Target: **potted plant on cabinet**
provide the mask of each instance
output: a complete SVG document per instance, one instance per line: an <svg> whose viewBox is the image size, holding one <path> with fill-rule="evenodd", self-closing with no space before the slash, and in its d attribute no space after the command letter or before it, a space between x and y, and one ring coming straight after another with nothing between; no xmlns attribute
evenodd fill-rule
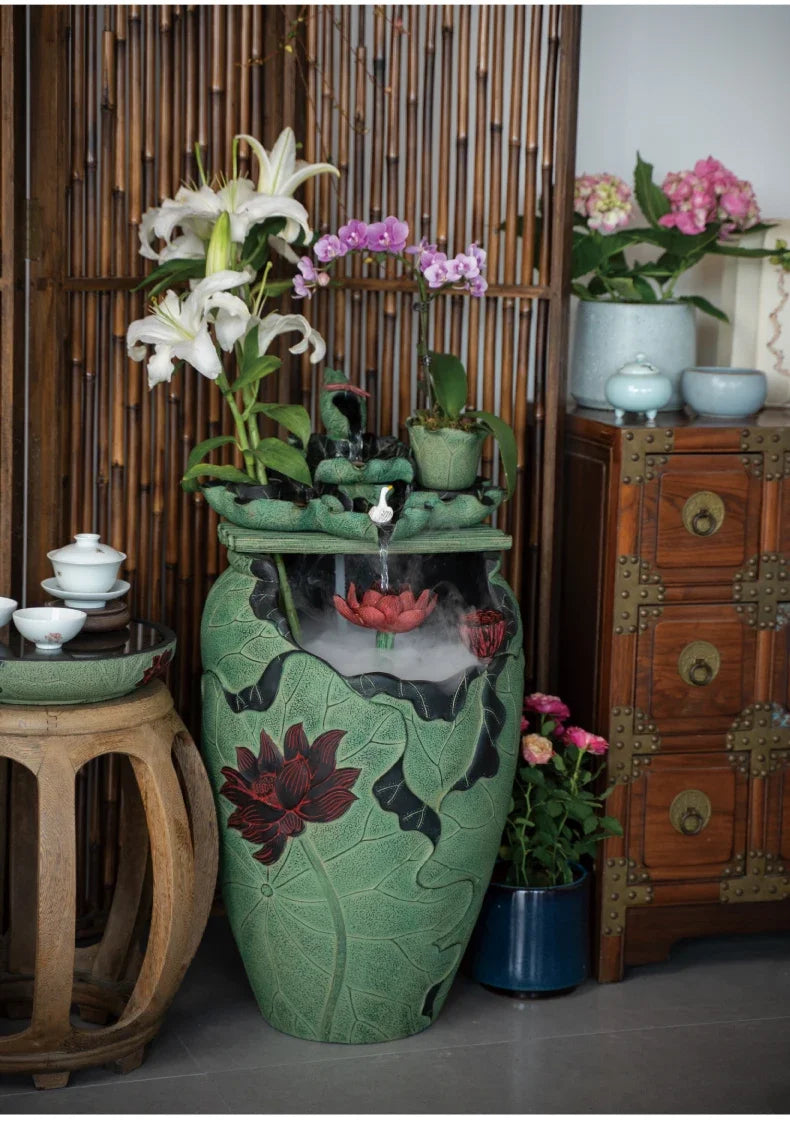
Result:
<svg viewBox="0 0 790 1121"><path fill-rule="evenodd" d="M696 361L695 309L727 322L726 314L701 295L677 295L676 286L682 275L708 255L762 258L776 255L779 263L790 264L790 255L785 247L745 248L738 244L738 235L770 230L771 225L759 222L760 213L751 183L739 179L712 156L696 162L692 170L667 173L660 187L653 179L653 167L637 154L633 192L625 181L610 173L578 176L575 185L572 252L572 293L579 297L570 374L570 392L583 406L609 409L603 388L608 377L641 350L674 384L668 408L680 408L680 373ZM646 223L631 226L635 199Z"/></svg>
<svg viewBox="0 0 790 1121"><path fill-rule="evenodd" d="M370 225L352 218L337 233L322 236L312 250L318 261L325 266L351 252L364 253L367 260L383 266L394 258L417 287L419 383L425 395L425 406L405 420L421 486L437 491L460 491L474 486L483 441L490 435L497 440L507 483L508 496L512 495L516 480L517 450L512 428L492 413L468 407L468 383L465 368L457 356L433 351L428 347L429 319L433 300L443 291L464 292L482 298L488 286L484 276L487 254L475 242L451 259L424 238L417 244L408 246L409 226L393 215ZM298 264L299 273L294 280L295 295L310 298L313 292L328 283L328 272L315 267L313 260L305 255Z"/></svg>
<svg viewBox="0 0 790 1121"><path fill-rule="evenodd" d="M605 765L601 760L608 750L607 740L566 723L571 713L558 697L535 692L526 698L521 751L523 762L518 768L498 864L485 898L471 945L470 960L473 977L488 987L517 996L567 992L583 981L588 973L590 874L583 862L594 858L599 841L623 832L617 819L600 814L609 790L597 795L592 788Z"/></svg>

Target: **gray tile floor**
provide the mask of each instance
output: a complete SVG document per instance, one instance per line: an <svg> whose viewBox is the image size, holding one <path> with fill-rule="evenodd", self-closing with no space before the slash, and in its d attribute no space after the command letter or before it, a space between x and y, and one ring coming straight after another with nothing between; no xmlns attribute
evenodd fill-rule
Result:
<svg viewBox="0 0 790 1121"><path fill-rule="evenodd" d="M305 1042L278 1033L260 1018L225 919L214 919L160 1036L152 1043L144 1066L124 1077L101 1069L76 1073L66 1090L35 1092L26 1077L0 1078L0 1113L542 1113L790 1113L790 935L729 937L680 943L666 964L631 969L622 984L602 986L590 981L571 995L525 1003L493 994L462 977L457 980L437 1024L421 1035L392 1043L348 1047Z"/></svg>

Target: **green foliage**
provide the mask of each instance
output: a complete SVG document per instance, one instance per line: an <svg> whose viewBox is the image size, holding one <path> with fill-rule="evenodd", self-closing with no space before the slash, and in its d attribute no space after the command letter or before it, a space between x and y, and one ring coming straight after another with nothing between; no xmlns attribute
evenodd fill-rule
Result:
<svg viewBox="0 0 790 1121"><path fill-rule="evenodd" d="M653 167L638 154L634 174L634 194L648 226L620 229L606 235L589 227L587 218L574 212L571 257L571 291L579 300L588 301L603 299L618 303L650 303L678 299L719 320L728 321L725 313L704 298L695 296L675 297L674 292L678 278L710 254L755 259L769 258L771 263L790 271L790 250L779 241L773 248L741 248L734 239L721 240L722 226L721 222L711 222L701 234L688 235L675 228L664 228L659 220L671 210L669 199L653 179ZM656 260L631 264L626 260L625 249L646 246L662 251ZM756 223L747 232L762 232L772 228L770 224ZM524 220L519 216L516 229L519 237L523 235ZM536 234L535 253L540 249Z"/></svg>
<svg viewBox="0 0 790 1121"><path fill-rule="evenodd" d="M511 427L500 418L488 412L481 410L466 410L464 415L476 418L480 425L488 430L495 439L498 445L507 482L508 497L512 496L515 488L517 477L517 447L514 433Z"/></svg>
<svg viewBox="0 0 790 1121"><path fill-rule="evenodd" d="M466 402L468 389L466 371L462 362L454 355L429 351L431 385L435 402L450 420L457 420Z"/></svg>
<svg viewBox="0 0 790 1121"><path fill-rule="evenodd" d="M303 453L278 438L271 437L263 439L254 450L254 458L266 468L270 468L309 486L313 482Z"/></svg>
<svg viewBox="0 0 790 1121"><path fill-rule="evenodd" d="M532 732L548 739L554 754L543 764L520 763L516 774L511 808L506 825L499 857L507 864L507 882L519 886L550 886L572 882L571 866L585 856L594 856L599 843L607 837L622 835L622 827L615 817L601 815L602 806L612 789L598 793L594 792L605 766L598 756L565 742L563 736L556 734L556 722L553 716L529 712Z"/></svg>

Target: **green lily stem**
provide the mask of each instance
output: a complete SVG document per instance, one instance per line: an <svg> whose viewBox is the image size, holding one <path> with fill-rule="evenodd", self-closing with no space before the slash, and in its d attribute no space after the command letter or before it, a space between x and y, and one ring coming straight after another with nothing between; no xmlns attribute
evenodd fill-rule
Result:
<svg viewBox="0 0 790 1121"><path fill-rule="evenodd" d="M394 634L389 632L377 631L376 634L376 649L388 650L394 648Z"/></svg>
<svg viewBox="0 0 790 1121"><path fill-rule="evenodd" d="M313 826L309 826L299 837L303 851L313 871L316 883L327 905L332 924L334 936L334 959L330 982L321 1015L321 1019L318 1031L318 1038L331 1040L332 1024L336 1008L344 986L348 955L348 941L345 919L340 900L325 866L310 837L310 830Z"/></svg>
<svg viewBox="0 0 790 1121"><path fill-rule="evenodd" d="M262 485L267 485L268 479L264 465L253 453L259 442L256 416L250 415L248 429L224 374L220 374L217 380L217 384L227 403L236 427L238 442L243 455L247 472L253 478L257 478ZM292 636L297 643L301 643L301 629L282 554L274 554L274 559L278 574L278 578L283 611L287 619Z"/></svg>
<svg viewBox="0 0 790 1121"><path fill-rule="evenodd" d="M293 638L297 644L301 644L301 628L296 610L290 585L282 554L273 554L278 575L278 579L283 610L288 622Z"/></svg>

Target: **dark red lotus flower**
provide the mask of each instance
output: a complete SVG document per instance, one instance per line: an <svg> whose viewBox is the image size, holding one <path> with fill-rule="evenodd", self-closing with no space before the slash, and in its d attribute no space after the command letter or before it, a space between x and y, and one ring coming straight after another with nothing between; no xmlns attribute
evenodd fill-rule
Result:
<svg viewBox="0 0 790 1121"><path fill-rule="evenodd" d="M363 594L361 602L358 600L354 583L350 583L346 600L336 594L334 598L334 604L338 612L355 625L393 634L407 632L421 625L435 608L438 597L428 589L423 590L416 599L410 587L403 588L399 594L384 592L376 588L370 588Z"/></svg>
<svg viewBox="0 0 790 1121"><path fill-rule="evenodd" d="M461 617L459 627L460 636L467 647L480 659L487 659L493 657L501 645L506 633L506 622L502 613L492 609L475 610Z"/></svg>
<svg viewBox="0 0 790 1121"><path fill-rule="evenodd" d="M159 655L154 655L151 665L145 670L142 678L136 683L136 687L140 687L149 683L156 678L164 678L168 667L172 659L172 651L168 650Z"/></svg>
<svg viewBox="0 0 790 1121"><path fill-rule="evenodd" d="M338 745L346 733L342 730L331 730L319 735L311 746L300 723L291 727L285 735L284 758L266 731L261 732L258 758L246 747L236 747L238 770L224 766L221 772L227 780L219 791L237 807L228 820L229 827L238 829L246 840L263 847L253 855L264 864L273 864L280 858L288 838L303 833L305 823L332 822L342 816L357 798L349 791L361 772L355 768L335 768L335 758Z"/></svg>

